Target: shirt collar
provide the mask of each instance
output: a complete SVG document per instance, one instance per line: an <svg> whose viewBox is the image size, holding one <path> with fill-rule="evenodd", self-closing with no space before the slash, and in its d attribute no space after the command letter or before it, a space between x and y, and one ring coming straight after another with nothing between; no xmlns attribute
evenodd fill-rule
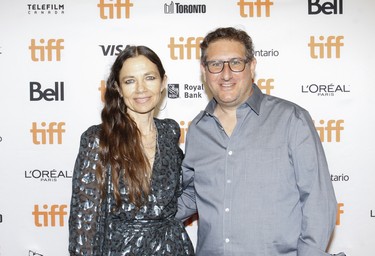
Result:
<svg viewBox="0 0 375 256"><path fill-rule="evenodd" d="M252 88L253 86L253 92L251 96L240 106L240 108L248 106L249 107L258 115L260 114L260 109L261 103L264 97L264 95L257 85L253 83ZM214 98L209 101L204 111L201 111L197 118L196 123L197 123L204 117L202 116L208 115L213 116L214 111L217 104L217 102Z"/></svg>

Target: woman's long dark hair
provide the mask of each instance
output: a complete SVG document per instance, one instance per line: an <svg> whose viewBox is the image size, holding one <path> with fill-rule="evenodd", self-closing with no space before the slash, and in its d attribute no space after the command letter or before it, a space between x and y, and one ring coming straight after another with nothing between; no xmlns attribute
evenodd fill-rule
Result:
<svg viewBox="0 0 375 256"><path fill-rule="evenodd" d="M102 197L106 194L106 185L105 183L107 175L106 170L110 166L115 200L118 207L121 205L121 196L119 190L119 184L120 178L123 178L125 183L130 202L139 207L145 203L150 190L149 176L147 174L151 167L142 147L141 134L135 122L129 115L123 99L119 93L120 87L119 74L124 62L130 58L142 55L147 58L157 66L161 79L164 79L165 71L161 61L157 54L149 48L145 46L127 46L118 56L112 66L111 71L106 84L106 90L104 98L104 106L101 114L102 122L102 127L100 135L99 156L99 164L97 168L97 177L101 191Z"/></svg>

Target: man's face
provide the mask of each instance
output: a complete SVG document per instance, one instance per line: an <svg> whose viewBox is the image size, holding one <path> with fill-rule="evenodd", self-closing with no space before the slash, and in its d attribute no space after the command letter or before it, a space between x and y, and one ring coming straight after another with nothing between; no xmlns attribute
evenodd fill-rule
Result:
<svg viewBox="0 0 375 256"><path fill-rule="evenodd" d="M216 101L223 107L236 108L244 102L245 102L252 92L252 84L256 63L255 58L253 61L245 64L245 69L241 72L235 72L230 69L228 63L224 63L224 67L222 71L216 74L210 73L207 67L203 65L200 65L204 80L209 87ZM206 61L227 61L235 58L242 59L246 59L246 53L244 45L239 42L227 40L223 39L224 40L219 40L209 44L206 54L207 58Z"/></svg>

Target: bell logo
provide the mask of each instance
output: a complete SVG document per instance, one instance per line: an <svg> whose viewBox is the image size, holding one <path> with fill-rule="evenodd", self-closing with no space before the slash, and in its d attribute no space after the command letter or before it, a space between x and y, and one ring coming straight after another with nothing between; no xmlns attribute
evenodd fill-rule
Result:
<svg viewBox="0 0 375 256"><path fill-rule="evenodd" d="M333 0L332 3L327 1L321 4L320 5L320 0L309 0L308 3L308 14L311 15L316 15L322 13L326 15L337 14L343 14L343 0Z"/></svg>
<svg viewBox="0 0 375 256"><path fill-rule="evenodd" d="M265 15L266 17L270 17L270 9L273 4L274 3L269 0L263 0L249 1L241 0L237 2L237 4L240 8L240 16L245 18L246 17L254 17L254 16L258 17L262 17L262 11L264 7ZM256 15L255 13L256 10Z"/></svg>
<svg viewBox="0 0 375 256"><path fill-rule="evenodd" d="M51 39L47 40L47 45L45 45L45 41L44 39L40 39L39 41L39 45L36 44L36 40L35 39L31 39L31 44L29 48L31 52L31 57L32 61L37 62L42 61L46 61L46 55L47 57L47 61L53 61L54 56L56 61L61 61L61 52L64 48L64 46L61 46L65 39Z"/></svg>
<svg viewBox="0 0 375 256"><path fill-rule="evenodd" d="M340 57L340 53L341 47L345 46L344 45L341 40L345 39L344 38L343 36L328 36L325 42L325 36L319 36L319 41L321 42L315 42L315 38L314 36L310 36L310 41L308 45L310 49L310 54L311 58L315 59L320 58L332 58L333 47L335 50L335 56L338 60Z"/></svg>
<svg viewBox="0 0 375 256"><path fill-rule="evenodd" d="M325 121L320 119L319 124L323 125L321 126L316 126L316 129L320 137L321 142L332 142L333 137L334 137L336 142L340 142L341 137L341 133L344 129L345 128L341 126L344 122L344 120L328 120L327 124L325 126ZM336 134L335 135L335 136L332 135Z"/></svg>
<svg viewBox="0 0 375 256"><path fill-rule="evenodd" d="M267 94L269 95L271 94L271 90L274 89L274 85L273 87L272 82L274 82L274 79L259 79L257 82L258 87Z"/></svg>
<svg viewBox="0 0 375 256"><path fill-rule="evenodd" d="M66 122L62 122L56 123L57 122L52 122L47 125L47 123L42 121L41 126L43 127L47 127L48 125L48 128L37 128L37 123L33 121L32 125L32 129L30 129L31 134L32 132L33 143L37 145L44 144L54 144L54 138L56 133L57 137L57 144L62 144L62 134L65 133L65 129L62 129ZM48 141L47 138L47 133L48 135Z"/></svg>
<svg viewBox="0 0 375 256"><path fill-rule="evenodd" d="M342 209L344 205L343 203L338 203L337 206L336 222L336 225L340 225L341 221L341 216L344 212L344 210Z"/></svg>
<svg viewBox="0 0 375 256"><path fill-rule="evenodd" d="M55 227L57 223L55 222L58 222L59 226L62 227L65 225L64 218L64 216L67 216L67 205L63 204L64 205L51 205L50 210L48 210L48 205L44 204L42 208L45 210L40 210L38 205L34 205L34 212L33 210L32 214L34 217L34 223L36 227Z"/></svg>
<svg viewBox="0 0 375 256"><path fill-rule="evenodd" d="M170 48L170 58L173 60L182 59L180 60L185 59L185 53L187 59L192 59L192 52L194 48L195 54L194 59L199 59L200 57L200 44L203 40L203 38L201 37L188 37L185 43L185 38L181 37L178 39L180 43L175 43L175 38L171 37L170 39L170 43L168 44L168 48ZM177 51L177 56L176 53L176 49Z"/></svg>
<svg viewBox="0 0 375 256"><path fill-rule="evenodd" d="M46 101L64 101L64 82L55 82L54 88L48 88L44 90L41 90L42 85L38 82L30 82L30 101L39 101L43 99Z"/></svg>
<svg viewBox="0 0 375 256"><path fill-rule="evenodd" d="M131 0L125 0L125 3L121 0L117 0L113 3L105 2L105 0L100 0L98 5L97 3L98 8L99 6L100 12L100 18L103 19L115 19L113 18L119 19L123 18L122 14L124 9L125 18L128 19L130 18L130 9L134 4L129 1ZM106 11L107 9L108 13Z"/></svg>

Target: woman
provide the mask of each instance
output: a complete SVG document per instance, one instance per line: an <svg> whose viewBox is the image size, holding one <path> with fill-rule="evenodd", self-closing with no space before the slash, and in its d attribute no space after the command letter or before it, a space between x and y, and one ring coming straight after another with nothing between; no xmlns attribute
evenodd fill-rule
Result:
<svg viewBox="0 0 375 256"><path fill-rule="evenodd" d="M183 155L178 143L180 132L179 126L174 120L168 119L161 120L154 117L155 108L160 101L167 79L160 59L152 50L144 46L128 46L117 58L112 66L105 95L105 105L102 111L102 124L89 127L82 135L78 156L75 164L69 224L69 253L73 255L194 255L192 244L181 222L174 218L177 208L177 198L181 192L181 176L180 167Z"/></svg>

